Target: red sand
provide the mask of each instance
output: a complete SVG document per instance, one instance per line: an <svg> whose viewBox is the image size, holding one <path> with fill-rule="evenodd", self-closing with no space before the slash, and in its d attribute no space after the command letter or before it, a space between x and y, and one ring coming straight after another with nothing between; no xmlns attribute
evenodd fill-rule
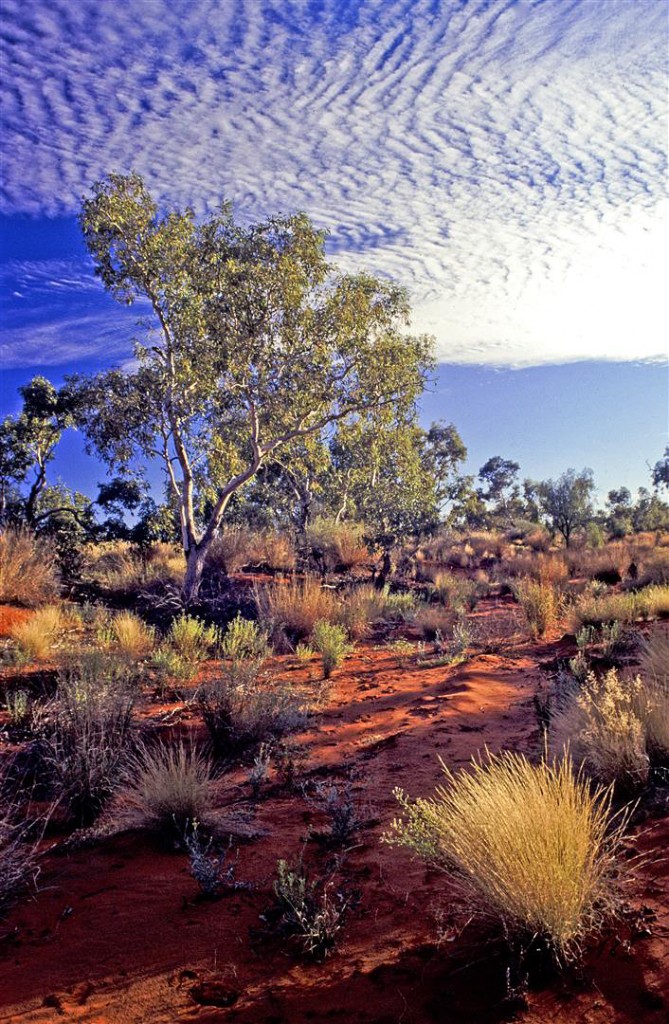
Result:
<svg viewBox="0 0 669 1024"><path fill-rule="evenodd" d="M93 1024L160 1024L234 1022L277 1024L330 1021L346 1024L426 1024L432 1022L483 1024L503 1019L503 972L494 947L478 944L471 928L460 935L439 933L440 908L447 906L448 881L405 852L378 842L398 809L391 789L400 785L412 795L428 794L440 778L437 754L457 769L483 746L536 752L540 741L531 704L540 662L556 655L557 643L531 646L518 635L507 637L502 654L479 656L461 667L422 670L401 665L396 654L365 644L336 672L326 708L314 716L311 730L294 738L306 753L301 779L342 780L348 776L371 824L355 835L343 866L347 880L362 896L349 916L336 952L322 964L306 962L296 951L249 935L270 901L277 858L297 859L310 831L323 823L303 795L270 782L258 804L251 803L244 771L229 774L221 785L222 813L256 831L257 838L239 845L237 878L255 883L253 891L230 894L215 902L201 902L183 854L162 851L152 839L130 832L68 854L52 852L45 857L36 899L18 906L0 926L0 1022L83 1021ZM528 1004L515 1018L531 1024L608 1024L666 1021L669 1002L669 926L667 861L653 856L643 871L633 902L644 910L652 935L606 944L590 956L579 979L572 975L528 996ZM637 845L663 854L669 842L669 819L647 825ZM306 844L305 862L323 865L328 855L313 841ZM281 659L281 669L301 679L308 670L291 659ZM484 618L506 615L504 604L482 603ZM158 720L166 710L152 704L147 713ZM191 728L196 722L186 715L181 728Z"/></svg>

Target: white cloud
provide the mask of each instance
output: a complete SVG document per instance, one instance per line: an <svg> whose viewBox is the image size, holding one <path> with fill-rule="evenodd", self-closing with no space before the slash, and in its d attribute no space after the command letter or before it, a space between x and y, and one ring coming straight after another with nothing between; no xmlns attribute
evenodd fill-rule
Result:
<svg viewBox="0 0 669 1024"><path fill-rule="evenodd" d="M665 193L667 108L664 0L542 0L470 0L466 4L420 0L325 1L316 7L297 0L207 0L186 4L157 0L129 6L88 0L5 0L3 102L5 158L1 207L4 212L73 213L91 181L113 170L137 169L164 200L205 210L224 195L235 200L239 214L250 219L275 210L305 209L332 232L331 247L346 268L370 267L411 287L418 326L434 330L442 359L520 365L580 358L654 358L666 352L667 316L659 267L669 265L669 246L659 225Z"/></svg>

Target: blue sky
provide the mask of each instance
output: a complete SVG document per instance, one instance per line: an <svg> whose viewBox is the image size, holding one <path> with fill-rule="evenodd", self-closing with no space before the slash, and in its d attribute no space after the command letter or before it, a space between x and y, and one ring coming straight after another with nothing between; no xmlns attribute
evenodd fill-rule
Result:
<svg viewBox="0 0 669 1024"><path fill-rule="evenodd" d="M455 421L471 451L474 469L493 453L516 459L527 476L552 476L568 466L592 466L600 488L648 483L647 461L657 460L667 440L669 320L664 279L669 261L667 178L667 5L665 0L170 0L47 0L4 0L0 38L3 155L0 186L3 412L16 406L15 387L39 367L53 377L128 358L137 314L113 303L95 282L73 218L92 181L111 171L138 170L165 204L190 204L203 214L226 196L244 221L277 211L305 210L330 233L330 252L344 269L367 268L400 281L412 291L415 329L434 333L441 363L435 394L427 397L423 415ZM71 445L66 476L89 474Z"/></svg>

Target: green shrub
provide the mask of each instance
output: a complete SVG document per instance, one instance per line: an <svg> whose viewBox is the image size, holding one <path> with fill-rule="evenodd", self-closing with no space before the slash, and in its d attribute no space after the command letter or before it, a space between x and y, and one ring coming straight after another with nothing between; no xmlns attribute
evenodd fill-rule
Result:
<svg viewBox="0 0 669 1024"><path fill-rule="evenodd" d="M228 624L220 645L222 656L237 660L265 660L269 653L268 633L260 628L257 622L245 619L239 614Z"/></svg>
<svg viewBox="0 0 669 1024"><path fill-rule="evenodd" d="M608 915L616 910L615 881L620 866L615 857L621 842L621 828L612 826L609 793L592 789L589 782L575 775L569 760L534 766L522 755L506 752L473 762L471 770L453 774L443 765L447 785L437 788L434 797L412 801L401 791L395 791L404 816L394 822L386 841L405 846L451 874L468 914L499 918L508 936L525 942L546 944L559 962L576 956L585 938L601 929Z"/></svg>
<svg viewBox="0 0 669 1024"><path fill-rule="evenodd" d="M314 626L312 637L312 646L322 656L324 678L329 679L333 671L353 649L352 645L348 643L346 629L342 626L330 623L325 620L319 620Z"/></svg>
<svg viewBox="0 0 669 1024"><path fill-rule="evenodd" d="M276 906L268 916L274 919L277 930L289 937L295 937L306 954L316 959L322 959L331 953L343 925L350 901L341 889L337 890L332 880L323 878L309 879L301 863L291 868L284 859L277 862L277 877L274 883Z"/></svg>
<svg viewBox="0 0 669 1024"><path fill-rule="evenodd" d="M166 638L167 643L184 661L198 664L207 659L212 651L220 643L220 635L218 629L214 626L208 626L199 619L185 614L183 614L173 620Z"/></svg>

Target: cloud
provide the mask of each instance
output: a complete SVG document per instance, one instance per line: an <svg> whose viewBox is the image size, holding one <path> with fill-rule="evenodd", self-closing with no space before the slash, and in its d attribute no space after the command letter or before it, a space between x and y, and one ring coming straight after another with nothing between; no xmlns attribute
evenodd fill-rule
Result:
<svg viewBox="0 0 669 1024"><path fill-rule="evenodd" d="M0 291L8 297L3 304L3 329L0 341L0 362L5 369L36 366L61 366L71 363L79 364L86 361L113 360L124 357L131 351L139 317L147 312L146 305L136 303L131 310L119 306L106 295L99 281L94 277L88 260L74 259L52 259L40 261L11 261L0 266Z"/></svg>
<svg viewBox="0 0 669 1024"><path fill-rule="evenodd" d="M330 249L346 269L369 268L407 284L413 296L416 326L434 331L442 359L517 365L590 357L655 358L666 352L667 317L658 267L669 262L669 247L660 227L666 183L666 9L664 0L594 3L584 0L365 0L243 0L114 4L88 0L4 0L3 89L5 156L0 208L4 213L63 214L74 212L91 182L112 170L138 170L163 201L210 210L223 195L234 200L240 217L250 220L276 210L306 209L319 225L331 228Z"/></svg>

